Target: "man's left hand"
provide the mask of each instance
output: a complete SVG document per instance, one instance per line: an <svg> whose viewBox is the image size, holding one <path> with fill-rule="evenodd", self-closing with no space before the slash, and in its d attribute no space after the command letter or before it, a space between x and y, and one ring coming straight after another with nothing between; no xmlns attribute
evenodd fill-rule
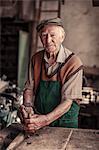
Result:
<svg viewBox="0 0 99 150"><path fill-rule="evenodd" d="M32 115L29 119L25 119L25 127L24 125L25 130L31 132L32 130L36 130L35 131L47 125L48 125L48 119L46 115L41 115L36 114Z"/></svg>

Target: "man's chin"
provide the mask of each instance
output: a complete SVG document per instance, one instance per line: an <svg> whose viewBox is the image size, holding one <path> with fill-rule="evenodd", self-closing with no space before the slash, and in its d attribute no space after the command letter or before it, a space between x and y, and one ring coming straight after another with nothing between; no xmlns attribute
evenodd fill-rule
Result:
<svg viewBox="0 0 99 150"><path fill-rule="evenodd" d="M49 53L53 53L57 50L55 49L47 49L45 50Z"/></svg>

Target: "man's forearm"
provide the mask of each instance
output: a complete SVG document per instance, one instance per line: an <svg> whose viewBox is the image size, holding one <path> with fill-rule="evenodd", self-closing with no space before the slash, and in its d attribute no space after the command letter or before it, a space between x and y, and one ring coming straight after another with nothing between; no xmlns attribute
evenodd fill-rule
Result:
<svg viewBox="0 0 99 150"><path fill-rule="evenodd" d="M48 125L49 124L56 120L64 114L69 110L72 104L72 100L67 100L65 101L60 104L51 112L46 115L48 121Z"/></svg>
<svg viewBox="0 0 99 150"><path fill-rule="evenodd" d="M23 104L30 103L32 104L33 94L33 90L31 89L26 89L23 93Z"/></svg>

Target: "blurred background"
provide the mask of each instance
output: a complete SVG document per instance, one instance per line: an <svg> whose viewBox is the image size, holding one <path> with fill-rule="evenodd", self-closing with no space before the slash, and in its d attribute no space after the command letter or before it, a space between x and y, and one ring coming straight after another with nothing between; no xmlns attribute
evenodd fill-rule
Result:
<svg viewBox="0 0 99 150"><path fill-rule="evenodd" d="M36 31L36 26L40 20L55 17L61 17L63 22L64 27L66 32L66 38L64 42L64 46L65 46L78 55L84 64L83 85L82 93L83 95L79 117L79 128L84 128L99 129L99 0L0 0L0 125L1 129L6 126L8 126L13 122L17 122L20 120L17 116L17 110L21 103L23 99L22 94L23 89L27 76L28 66L29 60L34 53L42 49L42 46L39 39L38 35Z"/></svg>

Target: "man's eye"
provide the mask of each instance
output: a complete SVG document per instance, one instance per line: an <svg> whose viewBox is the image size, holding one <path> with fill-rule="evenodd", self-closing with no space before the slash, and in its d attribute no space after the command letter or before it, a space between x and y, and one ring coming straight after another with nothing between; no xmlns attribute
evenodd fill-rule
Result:
<svg viewBox="0 0 99 150"><path fill-rule="evenodd" d="M46 37L46 34L42 34L41 37L44 37L42 38Z"/></svg>
<svg viewBox="0 0 99 150"><path fill-rule="evenodd" d="M53 35L52 33L51 37L55 37L54 33Z"/></svg>
<svg viewBox="0 0 99 150"><path fill-rule="evenodd" d="M43 32L42 31L41 36L46 36L48 34Z"/></svg>

